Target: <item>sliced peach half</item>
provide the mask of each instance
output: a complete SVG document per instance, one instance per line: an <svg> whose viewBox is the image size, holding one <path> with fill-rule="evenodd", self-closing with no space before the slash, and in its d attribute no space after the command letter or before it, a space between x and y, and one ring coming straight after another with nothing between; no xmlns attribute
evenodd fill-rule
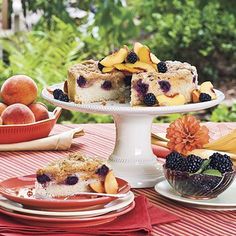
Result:
<svg viewBox="0 0 236 236"><path fill-rule="evenodd" d="M181 94L177 94L173 96L160 95L156 96L156 98L160 106L168 106L183 105L187 102L186 101L185 97Z"/></svg>
<svg viewBox="0 0 236 236"><path fill-rule="evenodd" d="M126 64L125 64L121 63L123 64L118 64L114 65L115 68L121 71L133 73L139 73L144 71L144 70L136 68L126 66L128 65Z"/></svg>
<svg viewBox="0 0 236 236"><path fill-rule="evenodd" d="M211 99L216 99L216 94L213 87L212 83L209 81L207 81L205 82L200 85L200 89L199 89L201 93L205 93L211 96Z"/></svg>
<svg viewBox="0 0 236 236"><path fill-rule="evenodd" d="M118 187L119 189L118 183L114 174L112 171L109 171L105 178L104 184L105 188L105 192L109 194L116 194L118 191Z"/></svg>
<svg viewBox="0 0 236 236"><path fill-rule="evenodd" d="M148 72L152 72L156 71L154 67L152 65L139 61L138 61L133 64L131 63L127 63L126 66L131 68L144 70L144 71Z"/></svg>
<svg viewBox="0 0 236 236"><path fill-rule="evenodd" d="M150 53L150 55L151 61L155 64L157 64L161 61L152 53Z"/></svg>
<svg viewBox="0 0 236 236"><path fill-rule="evenodd" d="M129 51L127 46L125 46L123 47L117 51L113 53L112 54L107 56L100 61L100 65L101 64L106 67L111 67L116 64L122 63L125 59L127 56Z"/></svg>
<svg viewBox="0 0 236 236"><path fill-rule="evenodd" d="M93 190L98 193L104 193L105 192L104 183L100 181L99 181L92 183L89 185L91 188Z"/></svg>
<svg viewBox="0 0 236 236"><path fill-rule="evenodd" d="M143 44L139 43L140 42L135 42L134 45L133 49L136 54L138 55L138 52L141 47L143 47Z"/></svg>
<svg viewBox="0 0 236 236"><path fill-rule="evenodd" d="M102 70L103 73L108 73L114 70L114 67L104 67Z"/></svg>
<svg viewBox="0 0 236 236"><path fill-rule="evenodd" d="M200 90L196 89L192 91L191 95L193 103L198 103L199 101L200 94Z"/></svg>
<svg viewBox="0 0 236 236"><path fill-rule="evenodd" d="M138 55L140 61L143 62L150 64L154 63L152 62L150 54L151 54L150 50L147 46L143 45L138 51L137 55Z"/></svg>

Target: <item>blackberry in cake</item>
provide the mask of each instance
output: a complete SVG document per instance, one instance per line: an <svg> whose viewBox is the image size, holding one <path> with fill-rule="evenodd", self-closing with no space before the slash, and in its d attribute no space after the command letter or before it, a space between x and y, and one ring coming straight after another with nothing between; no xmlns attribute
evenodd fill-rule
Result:
<svg viewBox="0 0 236 236"><path fill-rule="evenodd" d="M35 192L35 196L39 198L47 198L67 196L71 196L79 193L80 192L89 192L93 191L97 192L116 193L118 189L118 185L115 177L113 173L103 160L96 158L87 157L77 153L74 154L71 154L67 157L56 160L50 163L46 166L37 170L36 175Z"/></svg>
<svg viewBox="0 0 236 236"><path fill-rule="evenodd" d="M89 60L82 63L77 64L71 67L68 71L68 77L67 81L68 85L68 95L70 100L76 103L87 103L104 101L113 100L119 100L119 98L123 97L125 92L127 88L124 81L125 75L120 71L113 69L108 73L101 72L106 68L103 68L102 71L98 68L98 62L93 60Z"/></svg>

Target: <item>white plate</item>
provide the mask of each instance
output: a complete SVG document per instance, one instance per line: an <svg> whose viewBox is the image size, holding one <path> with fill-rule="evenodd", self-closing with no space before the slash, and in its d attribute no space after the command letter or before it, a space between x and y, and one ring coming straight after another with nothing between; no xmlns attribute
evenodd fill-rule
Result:
<svg viewBox="0 0 236 236"><path fill-rule="evenodd" d="M147 107L143 107L139 106L135 107L131 107L129 103L122 104L116 101L110 101L106 102L106 105L102 105L101 102L97 102L86 104L77 104L73 102L64 102L54 99L52 93L51 95L45 87L42 92L42 97L54 105L59 106L65 109L86 112L90 113L117 114L131 114L136 115L140 114L159 115L170 114L182 112L189 112L196 111L209 108L219 104L223 101L225 97L223 93L215 89L216 94L218 99L210 101L198 103L194 103L182 105L174 106ZM63 83L57 84L49 87L53 90L57 88L63 88Z"/></svg>
<svg viewBox="0 0 236 236"><path fill-rule="evenodd" d="M175 191L169 184L166 179L165 181L160 182L155 185L155 190L161 195L172 200L176 201L181 203L188 204L188 206L209 210L235 210L236 208L236 181L233 182L229 188L217 197L216 198L205 200L207 199L199 200L191 199L183 197L176 192Z"/></svg>
<svg viewBox="0 0 236 236"><path fill-rule="evenodd" d="M24 208L23 207L22 205L7 199L3 200L1 197L0 201L0 207L4 208L8 210L24 213L34 215L52 216L63 217L70 217L75 216L81 218L97 216L105 214L109 212L118 210L123 208L127 206L134 201L134 194L130 191L127 196L127 197L119 199L117 199L107 204L101 206L101 209L90 210L82 211L65 212L47 211L36 210Z"/></svg>

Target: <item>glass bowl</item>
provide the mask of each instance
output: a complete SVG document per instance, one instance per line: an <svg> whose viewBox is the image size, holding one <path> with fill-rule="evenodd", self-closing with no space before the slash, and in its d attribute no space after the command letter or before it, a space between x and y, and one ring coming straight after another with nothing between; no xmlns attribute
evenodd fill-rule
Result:
<svg viewBox="0 0 236 236"><path fill-rule="evenodd" d="M224 173L221 177L202 174L193 174L186 172L177 171L166 168L164 163L163 168L164 174L166 178L169 183L174 189L174 190L182 196L187 198L198 199L208 199L215 198L229 187L233 181L235 177L236 172L235 167L233 171Z"/></svg>

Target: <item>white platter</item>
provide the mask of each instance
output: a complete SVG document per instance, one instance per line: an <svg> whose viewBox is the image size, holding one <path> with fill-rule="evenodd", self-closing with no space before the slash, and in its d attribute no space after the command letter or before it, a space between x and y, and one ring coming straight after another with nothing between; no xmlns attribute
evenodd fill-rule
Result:
<svg viewBox="0 0 236 236"><path fill-rule="evenodd" d="M117 177L121 178L127 181L133 188L154 187L157 182L163 177L162 164L158 162L156 156L153 154L151 146L151 127L153 119L157 116L159 116L176 113L185 113L210 108L220 103L224 98L224 94L218 90L216 90L217 99L213 101L175 106L157 107L131 107L129 103L121 104L118 102L107 102L106 106L99 103L81 104L77 104L73 102L64 102L54 99L52 93L51 95L45 87L42 92L42 97L54 105L59 106L65 109L90 113L97 113L110 114L113 116L116 127L116 143L113 152L109 158L108 162L112 167ZM48 88L51 90L58 88L62 88L64 84L57 84Z"/></svg>
<svg viewBox="0 0 236 236"><path fill-rule="evenodd" d="M197 200L183 197L179 194L171 187L167 181L168 180L165 180L160 182L155 185L155 191L161 195L167 198L178 202L182 204L186 204L186 206L191 207L207 210L236 210L236 181L234 181L230 187L225 191L217 197L212 199L207 199Z"/></svg>
<svg viewBox="0 0 236 236"><path fill-rule="evenodd" d="M8 210L14 211L27 214L36 215L63 217L71 217L84 218L89 217L98 216L114 211L119 210L127 206L133 202L134 200L134 194L130 191L127 196L128 197L117 199L105 205L101 205L101 209L89 210L78 211L68 212L70 211L63 212L39 210L30 209L28 208L24 208L22 205L15 202L11 201L10 200L1 198L0 201L0 207L4 208Z"/></svg>

